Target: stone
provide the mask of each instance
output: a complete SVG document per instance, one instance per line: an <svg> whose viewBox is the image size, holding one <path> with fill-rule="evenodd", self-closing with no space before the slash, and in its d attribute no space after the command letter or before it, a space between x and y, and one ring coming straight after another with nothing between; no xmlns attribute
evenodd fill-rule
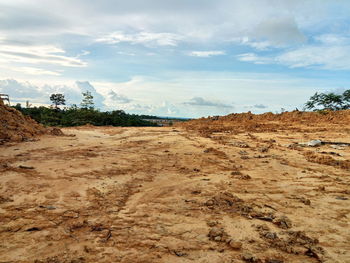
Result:
<svg viewBox="0 0 350 263"><path fill-rule="evenodd" d="M348 200L348 198L343 196L337 196L336 199L339 200Z"/></svg>
<svg viewBox="0 0 350 263"><path fill-rule="evenodd" d="M277 239L277 234L272 232L266 232L264 235L264 237L268 239L273 239L271 240L276 239Z"/></svg>
<svg viewBox="0 0 350 263"><path fill-rule="evenodd" d="M270 147L261 147L257 149L259 150L258 151L262 153L268 152L269 148Z"/></svg>
<svg viewBox="0 0 350 263"><path fill-rule="evenodd" d="M244 254L243 252L242 258L245 262L249 262L253 263L258 261L256 257L252 254L249 252L245 252Z"/></svg>
<svg viewBox="0 0 350 263"><path fill-rule="evenodd" d="M222 236L224 232L222 228L214 227L210 230L209 234L209 238L211 239L215 239L216 237L220 237Z"/></svg>
<svg viewBox="0 0 350 263"><path fill-rule="evenodd" d="M215 227L213 227L209 232L208 236L210 240L218 242L227 242L227 241L229 238L227 234L224 230L223 228Z"/></svg>
<svg viewBox="0 0 350 263"><path fill-rule="evenodd" d="M215 238L214 236L214 241L221 241L222 237L220 236L216 236Z"/></svg>
<svg viewBox="0 0 350 263"><path fill-rule="evenodd" d="M251 176L247 174L243 175L242 174L239 178L243 180L250 180L251 178Z"/></svg>
<svg viewBox="0 0 350 263"><path fill-rule="evenodd" d="M217 221L211 221L206 224L210 227L213 227L219 224L218 223Z"/></svg>
<svg viewBox="0 0 350 263"><path fill-rule="evenodd" d="M311 205L311 201L310 200L305 198L301 198L300 201L306 205Z"/></svg>
<svg viewBox="0 0 350 263"><path fill-rule="evenodd" d="M284 263L284 261L277 259L268 259L264 262L269 263Z"/></svg>
<svg viewBox="0 0 350 263"><path fill-rule="evenodd" d="M30 170L35 169L35 168L31 166L19 165L19 168L24 169L29 169Z"/></svg>
<svg viewBox="0 0 350 263"><path fill-rule="evenodd" d="M242 243L240 242L235 241L231 240L228 244L232 249L239 250L242 248Z"/></svg>
<svg viewBox="0 0 350 263"><path fill-rule="evenodd" d="M331 148L339 150L344 150L344 147L337 145L330 145Z"/></svg>
<svg viewBox="0 0 350 263"><path fill-rule="evenodd" d="M320 140L312 140L308 142L307 145L307 146L314 147L321 146L322 145L322 141Z"/></svg>
<svg viewBox="0 0 350 263"><path fill-rule="evenodd" d="M282 216L274 220L274 223L278 226L283 229L288 229L292 227L292 223L290 219L285 216Z"/></svg>

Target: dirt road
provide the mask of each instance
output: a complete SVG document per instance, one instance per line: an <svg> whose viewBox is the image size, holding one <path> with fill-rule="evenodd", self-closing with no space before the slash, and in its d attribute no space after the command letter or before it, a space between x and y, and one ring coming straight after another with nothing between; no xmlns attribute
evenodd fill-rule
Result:
<svg viewBox="0 0 350 263"><path fill-rule="evenodd" d="M177 128L104 128L84 127L75 129L64 129L65 134L75 134L75 137L64 137L42 136L39 141L11 144L0 146L0 262L221 262L266 262L270 263L287 262L309 263L318 262L341 263L350 262L350 171L346 165L350 155L350 147L332 147L327 145L316 148L302 147L292 143L317 139L350 141L350 133L337 130L317 133L295 132L284 131L276 132L228 134L218 133L208 138Z"/></svg>

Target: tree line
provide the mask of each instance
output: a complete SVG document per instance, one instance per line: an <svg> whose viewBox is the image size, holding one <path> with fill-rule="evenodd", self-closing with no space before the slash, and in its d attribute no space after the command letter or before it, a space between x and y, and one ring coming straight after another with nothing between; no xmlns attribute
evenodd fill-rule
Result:
<svg viewBox="0 0 350 263"><path fill-rule="evenodd" d="M66 100L64 94L51 94L50 99L52 105L49 107L42 106L36 107L29 107L27 102L27 107L22 107L19 103L13 108L15 108L24 114L29 116L38 122L46 126L60 126L62 127L77 126L89 124L97 126L156 126L158 125L143 119L149 119L156 118L155 116L128 114L122 110L118 110L102 112L95 108L93 97L93 95L88 91L82 93L82 100L79 106L75 104L69 107L66 106Z"/></svg>
<svg viewBox="0 0 350 263"><path fill-rule="evenodd" d="M15 108L24 114L29 116L41 124L48 126L63 126L61 127L77 126L89 124L97 126L159 126L156 124L145 119L160 119L156 116L145 115L127 114L122 110L118 110L102 112L95 108L94 99L93 95L88 91L82 93L82 100L79 106L75 104L68 107L66 105L66 100L64 94L51 94L50 99L52 105L49 107L39 106L41 107L33 107L27 102L26 107L22 107L19 103L13 108ZM305 104L304 110L322 111L327 110L333 111L350 109L350 90L346 90L341 94L337 94L333 92L325 93L315 93Z"/></svg>

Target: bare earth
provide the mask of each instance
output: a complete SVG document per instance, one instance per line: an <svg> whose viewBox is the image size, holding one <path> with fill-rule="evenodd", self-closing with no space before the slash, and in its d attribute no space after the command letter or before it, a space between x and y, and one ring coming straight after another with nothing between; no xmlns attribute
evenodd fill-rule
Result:
<svg viewBox="0 0 350 263"><path fill-rule="evenodd" d="M295 146L290 144L316 139L350 142L350 131L338 129L308 133L302 130L235 134L217 133L209 138L181 128L105 128L83 127L75 129L64 129L65 134L75 134L76 137L56 137L44 134L39 141L8 144L0 147L0 262L219 262L264 262L268 263L289 262L307 263L316 262L343 263L350 262L350 177L349 166L350 147L331 148L330 144L315 148Z"/></svg>

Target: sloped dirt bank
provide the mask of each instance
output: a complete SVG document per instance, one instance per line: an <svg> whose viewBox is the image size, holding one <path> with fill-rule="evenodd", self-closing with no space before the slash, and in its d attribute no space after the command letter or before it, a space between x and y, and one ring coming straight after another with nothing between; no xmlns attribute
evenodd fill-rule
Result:
<svg viewBox="0 0 350 263"><path fill-rule="evenodd" d="M36 122L29 117L24 115L15 109L7 106L3 104L2 100L0 100L0 144L4 142L10 142L8 141L15 142L24 141L34 137L38 135L44 134L47 130L41 125Z"/></svg>

